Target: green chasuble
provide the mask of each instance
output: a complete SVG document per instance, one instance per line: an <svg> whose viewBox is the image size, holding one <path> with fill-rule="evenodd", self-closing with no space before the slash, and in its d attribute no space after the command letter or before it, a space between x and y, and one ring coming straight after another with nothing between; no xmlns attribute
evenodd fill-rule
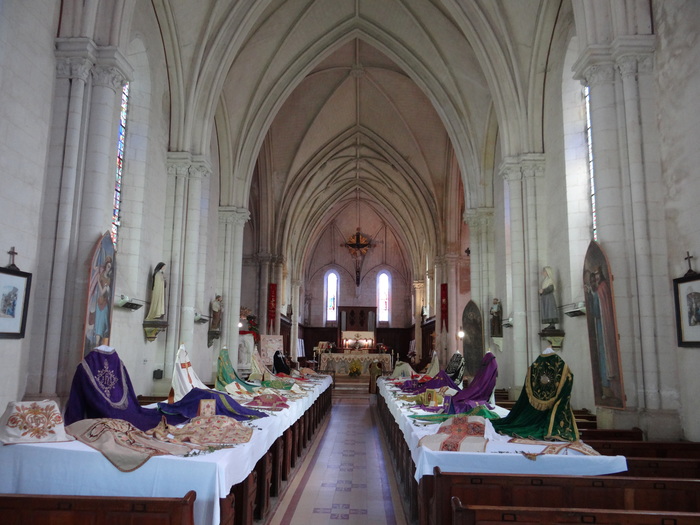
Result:
<svg viewBox="0 0 700 525"><path fill-rule="evenodd" d="M503 434L529 439L544 440L575 441L579 440L579 433L570 404L573 376L567 365L558 354L541 354L529 368L524 387L512 410L505 418L492 420L494 429Z"/></svg>

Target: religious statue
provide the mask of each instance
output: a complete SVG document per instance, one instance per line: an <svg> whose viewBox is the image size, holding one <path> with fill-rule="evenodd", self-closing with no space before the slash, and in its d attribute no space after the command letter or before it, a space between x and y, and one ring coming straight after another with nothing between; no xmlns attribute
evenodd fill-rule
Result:
<svg viewBox="0 0 700 525"><path fill-rule="evenodd" d="M498 298L494 298L491 305L490 310L490 319L491 337L502 337L502 307L500 302Z"/></svg>
<svg viewBox="0 0 700 525"><path fill-rule="evenodd" d="M223 301L222 296L217 294L214 300L210 303L211 315L211 322L210 329L214 331L219 331L221 328L221 322L223 311Z"/></svg>
<svg viewBox="0 0 700 525"><path fill-rule="evenodd" d="M540 307L541 323L549 325L544 330L555 330L555 324L559 322L559 315L555 296L556 288L554 280L554 274L551 267L545 266L542 271L542 280L539 291L540 299Z"/></svg>
<svg viewBox="0 0 700 525"><path fill-rule="evenodd" d="M152 275L152 288L151 301L149 311L146 317L146 320L155 320L163 318L165 314L165 290L166 284L164 274L165 262L159 262L156 266Z"/></svg>

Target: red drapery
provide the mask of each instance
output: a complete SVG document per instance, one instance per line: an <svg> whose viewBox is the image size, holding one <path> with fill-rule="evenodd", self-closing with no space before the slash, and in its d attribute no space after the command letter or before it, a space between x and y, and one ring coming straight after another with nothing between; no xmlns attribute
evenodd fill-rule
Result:
<svg viewBox="0 0 700 525"><path fill-rule="evenodd" d="M277 283L269 283L268 294L268 304L267 317L268 333L271 333L273 328L274 328L277 308L276 306L277 302Z"/></svg>
<svg viewBox="0 0 700 525"><path fill-rule="evenodd" d="M447 283L441 283L441 326L440 324L441 330L443 326L448 330L448 296Z"/></svg>

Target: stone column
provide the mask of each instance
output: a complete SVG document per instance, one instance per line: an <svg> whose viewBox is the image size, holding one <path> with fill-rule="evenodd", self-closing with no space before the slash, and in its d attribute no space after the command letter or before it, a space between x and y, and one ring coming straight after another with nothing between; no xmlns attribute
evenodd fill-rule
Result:
<svg viewBox="0 0 700 525"><path fill-rule="evenodd" d="M57 376L60 350L64 333L64 313L70 304L66 300L68 267L72 264L70 259L72 232L75 226L74 211L78 197L81 145L87 82L93 62L94 45L81 39L57 42L56 98L64 98L64 121L54 124L54 131L59 129L65 134L58 140L52 141L52 148L60 147L62 151L56 155L63 164L49 167L59 176L47 178L47 190L58 196L56 219L55 242L51 259L50 281L46 303L47 326L32 349L32 361L41 365L29 373L27 379L27 398L55 397L57 392Z"/></svg>
<svg viewBox="0 0 700 525"><path fill-rule="evenodd" d="M85 315L85 303L87 295L91 261L96 243L104 233L111 230L115 182L119 113L122 90L131 68L116 48L96 48L96 58L92 73L92 82L84 127L81 131L86 141L82 146L84 154L84 172L79 176L81 188L77 213L79 222L69 256L70 264L66 276L69 283L63 315L63 331L67 326L70 331L65 353L61 357L58 370L63 371L83 356ZM69 389L69 378L64 376L62 390ZM66 345L66 338L62 336L62 343Z"/></svg>
<svg viewBox="0 0 700 525"><path fill-rule="evenodd" d="M486 329L489 325L489 309L494 291L492 288L494 280L493 271L495 263L494 256L492 228L493 208L479 208L464 210L464 221L469 227L471 252L470 256L471 298L480 307L485 338L491 335ZM485 347L489 347L488 343Z"/></svg>
<svg viewBox="0 0 700 525"><path fill-rule="evenodd" d="M448 335L447 339L446 352L440 356L441 363L445 366L449 359L458 349L457 333L462 322L462 312L465 305L460 304L459 284L458 271L459 256L455 254L450 254L445 256L446 278L448 293Z"/></svg>
<svg viewBox="0 0 700 525"><path fill-rule="evenodd" d="M414 306L415 330L415 342L416 356L422 355L423 340L422 339L422 310L425 303L425 281L413 281L413 285L415 301Z"/></svg>
<svg viewBox="0 0 700 525"><path fill-rule="evenodd" d="M548 263L542 263L540 253L540 241L544 242L546 236L544 232L546 225L543 221L538 221L538 209L543 206L538 188L544 172L544 155L530 154L520 157L520 167L522 175L523 221L525 256L523 260L525 280L525 304L527 315L528 351L527 360L528 364L535 359L542 347L541 339L539 333L542 329L539 301L539 291L542 268ZM539 230L543 232L540 236Z"/></svg>
<svg viewBox="0 0 700 525"><path fill-rule="evenodd" d="M527 325L526 282L525 268L523 262L525 258L525 242L522 174L519 161L512 159L505 159L500 168L500 173L507 182L510 196L510 223L511 235L510 246L511 252L512 302L510 306L513 316L512 343L513 353L513 372L514 376L511 380L512 385L521 385L530 361L528 347ZM504 333L504 338L509 334Z"/></svg>
<svg viewBox="0 0 700 525"><path fill-rule="evenodd" d="M241 286L242 264L243 238L244 227L250 216L250 212L246 208L228 207L219 207L220 220L226 229L224 236L229 244L224 253L224 274L229 275L228 282L224 284L224 297L228 297L228 308L225 312L222 322L227 323L223 326L224 338L221 344L229 349L229 355L233 366L237 367L238 357L239 329L238 325L241 305Z"/></svg>
<svg viewBox="0 0 700 525"><path fill-rule="evenodd" d="M186 198L184 203L184 224L185 236L182 245L181 297L179 310L169 309L174 314L179 311L179 330L170 333L178 334L177 338L169 336L169 345L171 350L166 356L166 374L171 371L179 344L183 343L187 349L193 349L194 329L194 319L197 287L197 283L200 246L199 237L201 217L201 206L202 178L208 176L211 172L209 165L201 158L195 158L183 167L183 174L186 178ZM169 156L170 165L176 164L178 160Z"/></svg>
<svg viewBox="0 0 700 525"><path fill-rule="evenodd" d="M291 325L290 344L290 353L291 357L294 361L298 361L298 342L299 336L298 323L299 316L298 314L300 298L300 291L302 283L300 280L294 279L291 283L291 293L292 315L290 318ZM305 352L309 352L311 349L305 349Z"/></svg>
<svg viewBox="0 0 700 525"><path fill-rule="evenodd" d="M639 321L639 340L641 348L642 378L642 392L644 407L651 410L661 409L659 379L659 355L657 351L657 325L658 321L654 301L654 273L652 265L651 237L648 222L650 216L647 201L647 176L643 149L643 140L641 124L639 83L637 75L639 56L627 55L618 59L618 65L621 76L624 101L626 138L628 155L629 183L632 204L631 208L636 278L636 287L635 292ZM651 60L647 55L647 63Z"/></svg>

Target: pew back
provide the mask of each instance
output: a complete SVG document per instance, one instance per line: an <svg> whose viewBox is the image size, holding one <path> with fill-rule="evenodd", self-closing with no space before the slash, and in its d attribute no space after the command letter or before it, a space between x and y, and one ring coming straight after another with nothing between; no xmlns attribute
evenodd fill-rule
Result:
<svg viewBox="0 0 700 525"><path fill-rule="evenodd" d="M194 525L194 504L196 497L195 491L190 491L182 498L153 498L89 496L0 494L0 522L4 525L49 524L54 525L74 525L79 524L102 525L127 524L132 525Z"/></svg>
<svg viewBox="0 0 700 525"><path fill-rule="evenodd" d="M450 523L450 502L452 497L458 497L465 506L473 505L572 508L590 508L662 511L700 512L700 480L680 479L660 479L611 476L560 476L546 475L538 476L524 475L445 473L436 468L434 474L434 487L430 522L434 525L445 525Z"/></svg>
<svg viewBox="0 0 700 525"><path fill-rule="evenodd" d="M452 503L453 520L454 525L496 525L506 523L517 523L523 525L536 525L560 523L592 523L606 525L696 525L700 519L700 514L667 511L661 512L600 509L587 509L514 507L504 508L492 506L472 505L462 506L458 498L453 498Z"/></svg>
<svg viewBox="0 0 700 525"><path fill-rule="evenodd" d="M693 458L700 459L700 443L696 442L660 442L629 440L585 440L587 444L603 455L621 455L633 457L679 458Z"/></svg>

